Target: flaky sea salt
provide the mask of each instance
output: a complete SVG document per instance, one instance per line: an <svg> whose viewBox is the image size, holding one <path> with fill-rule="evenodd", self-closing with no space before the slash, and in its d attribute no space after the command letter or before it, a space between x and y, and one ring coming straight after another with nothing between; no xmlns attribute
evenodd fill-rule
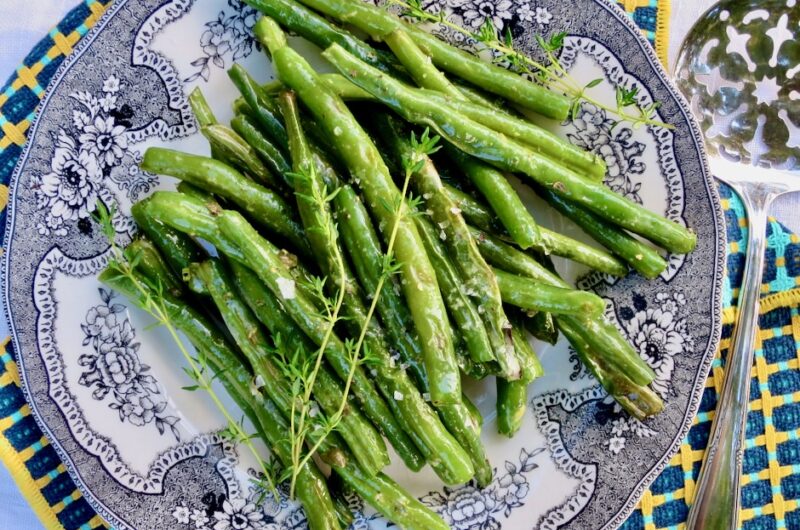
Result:
<svg viewBox="0 0 800 530"><path fill-rule="evenodd" d="M295 286L295 282L293 279L278 277L276 281L282 297L284 299L291 299L295 298L296 293Z"/></svg>

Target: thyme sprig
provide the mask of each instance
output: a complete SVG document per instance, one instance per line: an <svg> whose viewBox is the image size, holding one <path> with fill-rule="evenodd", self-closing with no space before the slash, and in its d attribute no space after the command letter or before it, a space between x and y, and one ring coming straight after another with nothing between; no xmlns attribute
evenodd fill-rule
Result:
<svg viewBox="0 0 800 530"><path fill-rule="evenodd" d="M154 319L153 326L163 326L167 331L187 363L184 372L193 380L194 384L182 388L188 391L204 390L225 419L227 425L218 433L222 438L234 443L244 445L257 462L259 478L254 480L263 491L269 491L277 500L279 495L274 478L275 469L273 465L264 460L253 443L254 435L249 434L244 427L244 418L235 419L228 410L212 386L213 381L220 375L210 368L202 352L194 356L188 351L181 338L164 301L164 288L160 281L153 285L143 283L135 271L142 254L135 255L128 260L116 242L116 231L113 220L117 213L116 203L108 207L102 201L98 201L93 217L100 227L110 246L110 256L107 269L127 279L139 295L139 306Z"/></svg>
<svg viewBox="0 0 800 530"><path fill-rule="evenodd" d="M274 338L279 354L279 365L291 382L293 395L289 439L292 450L292 465L285 469L283 477L290 481L290 496L293 496L298 471L316 454L328 436L338 427L349 403L348 399L356 371L361 365L374 365L382 361L370 351L365 341L382 291L389 278L399 272L401 266L394 257L394 246L402 219L413 214L418 210L419 200L407 195L411 177L424 163L425 156L438 150L438 136L431 137L427 128L419 138L412 132L411 141L415 155L403 161L404 180L400 196L395 204L386 206L395 214L382 264L381 274L374 291L369 298L371 302L357 338L347 338L344 343L350 369L345 380L342 400L334 412L326 416L319 408L312 398L315 383L325 351L333 336L335 324L345 317L340 316L345 294L346 279L344 261L339 244L332 245L334 269L339 272L338 287L334 298L326 296L325 279L314 278L309 287L322 304L321 315L326 319L326 331L315 355L312 360L301 351L289 352L278 336ZM338 239L338 231L332 216L324 214L336 192L326 195L323 190L309 196L304 194L303 199L312 201L317 205L319 229L324 231L324 235L334 242ZM305 451L307 439L313 430L314 440Z"/></svg>
<svg viewBox="0 0 800 530"><path fill-rule="evenodd" d="M628 90L623 87L616 86L615 105L611 106L600 101L589 94L589 90L602 83L602 78L595 79L585 84L580 83L572 77L562 65L556 54L563 46L565 32L554 34L547 40L540 36L536 36L537 43L547 59L547 63L540 62L516 50L513 45L513 38L509 28L501 35L488 17L475 33L446 19L444 9L437 13L432 13L425 10L421 0L387 0L387 5L396 5L401 7L403 16L409 19L438 24L472 39L493 52L495 63L506 64L516 72L530 76L550 89L563 92L571 99L570 118L575 119L583 101L618 117L616 124L629 121L636 129L641 125L663 127L671 130L675 127L654 118L661 103L656 102L643 106L638 106L637 99L639 92L638 86Z"/></svg>
<svg viewBox="0 0 800 530"><path fill-rule="evenodd" d="M315 383L327 348L334 335L335 326L341 319L340 314L346 293L346 275L343 257L339 245L334 243L331 247L332 268L338 275L336 281L337 291L333 298L327 296L325 286L327 279L314 278L310 287L314 295L322 305L321 314L325 322L323 337L311 362L300 352L295 352L290 359L283 353L281 365L285 374L291 381L293 395L291 413L289 439L291 451L291 464L286 468L290 497L294 496L296 481L301 469L313 456L328 436L339 425L341 414L326 418L312 400ZM338 231L331 215L329 206L339 189L328 194L325 187L310 186L312 192L308 195L298 194L298 199L310 202L315 208L316 222L313 230L319 231L326 240L336 242L338 238ZM359 364L357 355L350 354L350 368L345 383L343 403L340 408L344 408L352 381ZM308 451L305 451L307 437L312 430L322 429ZM292 173L291 178L314 180L314 175ZM315 171L312 165L308 171Z"/></svg>

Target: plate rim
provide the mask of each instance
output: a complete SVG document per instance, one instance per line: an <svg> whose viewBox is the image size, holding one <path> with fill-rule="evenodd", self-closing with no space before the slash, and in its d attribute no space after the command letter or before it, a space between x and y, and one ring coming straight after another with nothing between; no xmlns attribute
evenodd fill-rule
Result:
<svg viewBox="0 0 800 530"><path fill-rule="evenodd" d="M689 103L677 87L651 44L644 38L639 27L635 25L628 15L611 0L594 0L634 34L638 43L658 77L664 81L667 90L675 99L682 114L686 119L691 130L691 139L700 157L702 178L712 206L716 244L714 248L715 260L711 306L713 318L708 344L695 378L688 406L681 426L668 449L661 458L638 483L621 509L600 530L611 530L619 528L632 513L640 501L645 491L666 468L669 462L678 452L683 440L689 432L700 405L704 388L717 350L721 341L723 302L723 287L726 274L727 236L725 217L715 178L712 174L706 150L702 140L703 134L699 124L692 113Z"/></svg>
<svg viewBox="0 0 800 530"><path fill-rule="evenodd" d="M644 493L678 451L683 440L691 428L702 398L702 393L721 338L723 303L723 288L727 247L724 212L715 179L710 168L699 125L691 112L689 104L677 88L653 47L626 13L612 0L586 0L596 4L623 25L633 36L655 74L665 85L666 89L675 100L682 115L688 122L695 150L700 156L701 176L711 207L714 224L714 273L711 304L713 318L707 346L692 385L692 391L681 426L666 452L634 487L626 502L601 530L618 529L635 509ZM14 198L24 166L34 145L28 139L36 134L43 111L47 106L54 89L61 81L66 73L84 54L110 21L130 0L117 0L111 4L60 65L48 84L34 114L25 144L8 183L9 192L3 241L10 242L15 220ZM54 436L32 400L22 357L17 353L21 390L37 425L47 436L50 444L64 463L68 474L88 503L104 520L119 528L133 528L94 494L83 480L71 457ZM11 252L10 246L0 262L1 301L13 348L19 352L17 333L10 312L9 291L11 282L7 273Z"/></svg>

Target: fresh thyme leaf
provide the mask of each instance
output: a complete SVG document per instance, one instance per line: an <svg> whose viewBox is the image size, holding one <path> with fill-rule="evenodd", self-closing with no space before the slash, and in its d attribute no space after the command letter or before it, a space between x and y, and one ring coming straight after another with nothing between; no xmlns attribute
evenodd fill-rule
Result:
<svg viewBox="0 0 800 530"><path fill-rule="evenodd" d="M636 104L636 95L637 97L640 88L636 87L628 90L623 87L617 87L616 94L617 102L619 106L623 108L631 106Z"/></svg>
<svg viewBox="0 0 800 530"><path fill-rule="evenodd" d="M595 87L596 86L600 84L603 80L602 78L598 78L593 80L586 85L585 86L586 89Z"/></svg>
<svg viewBox="0 0 800 530"><path fill-rule="evenodd" d="M511 32L510 27L506 27L505 34L504 32L505 45L510 48L513 47L513 37Z"/></svg>
<svg viewBox="0 0 800 530"><path fill-rule="evenodd" d="M560 32L552 35L548 43L548 51L553 52L558 50L563 47L564 40L567 35L567 32Z"/></svg>
<svg viewBox="0 0 800 530"><path fill-rule="evenodd" d="M497 31L495 26L491 19L487 17L479 28L478 32L474 34L475 40L482 43L486 43L493 42L497 40Z"/></svg>

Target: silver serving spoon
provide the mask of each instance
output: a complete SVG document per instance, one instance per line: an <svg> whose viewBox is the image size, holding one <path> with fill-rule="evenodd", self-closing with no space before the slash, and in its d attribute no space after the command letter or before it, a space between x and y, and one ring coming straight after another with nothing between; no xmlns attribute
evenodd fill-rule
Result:
<svg viewBox="0 0 800 530"><path fill-rule="evenodd" d="M724 385L718 399L717 409L687 526L689 530L733 530L737 529L740 501L740 480L755 338L758 326L759 301L766 242L767 217L770 204L780 194L800 190L800 27L800 0L729 0L717 3L699 19L682 44L675 70L677 84L690 103L694 114L703 129L712 170L715 176L733 188L743 201L749 224L746 264L739 296L739 312L726 364Z"/></svg>

